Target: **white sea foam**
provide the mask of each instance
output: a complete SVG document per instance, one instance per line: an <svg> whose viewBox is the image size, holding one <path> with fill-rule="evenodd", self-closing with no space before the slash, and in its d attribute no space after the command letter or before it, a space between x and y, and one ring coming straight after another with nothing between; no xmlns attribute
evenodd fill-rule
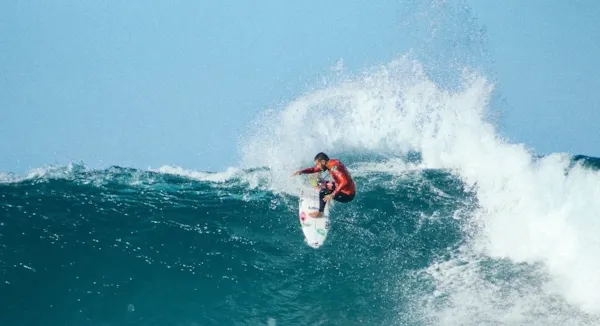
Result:
<svg viewBox="0 0 600 326"><path fill-rule="evenodd" d="M71 163L63 166L53 165L45 166L31 169L23 175L19 175L11 173L6 173L0 172L0 183L16 183L28 180L44 178L67 178L72 176L74 170L79 169L83 169L83 167L76 164Z"/></svg>
<svg viewBox="0 0 600 326"><path fill-rule="evenodd" d="M238 168L229 167L225 172L203 172L186 169L176 166L162 166L157 169L151 169L151 171L174 175L181 176L201 181L207 181L219 183L225 182L242 173Z"/></svg>
<svg viewBox="0 0 600 326"><path fill-rule="evenodd" d="M521 144L509 143L501 138L493 125L484 119L493 87L483 76L465 70L462 87L451 91L442 89L427 77L419 63L404 57L363 75L305 95L277 110L266 111L257 121L242 145L244 166L269 166L273 190L282 191L293 188L294 182L289 176L294 170L309 165L317 152L323 151L334 156L341 153L377 152L393 157L416 151L422 154L422 163L411 165L392 161L366 165L370 169L380 169L385 172L405 170L409 168L440 168L454 171L467 185L476 187L480 210L473 214L473 223L479 223L479 231L464 249L468 257L486 257L493 260L507 259L514 263L540 264L539 274L548 276L539 285L527 291L506 290L485 280L476 261L461 268L462 281L456 283L458 264L452 263L435 265L436 273L430 271L438 292L445 293L446 303L428 306L428 313L441 324L489 324L500 323L555 324L569 320L575 323L593 319L595 314L600 315L600 259L600 218L600 174L578 167L569 170L569 155L557 154L537 159ZM556 308L557 300L563 302L560 310ZM511 307L503 313L500 307Z"/></svg>
<svg viewBox="0 0 600 326"><path fill-rule="evenodd" d="M234 180L238 180L239 182L243 183L250 189L262 187L270 183L270 173L263 170L257 170L248 172L238 168L230 167L222 172L204 172L187 169L175 166L163 166L157 169L151 169L152 171L167 174L176 175L200 181L203 181L221 184Z"/></svg>

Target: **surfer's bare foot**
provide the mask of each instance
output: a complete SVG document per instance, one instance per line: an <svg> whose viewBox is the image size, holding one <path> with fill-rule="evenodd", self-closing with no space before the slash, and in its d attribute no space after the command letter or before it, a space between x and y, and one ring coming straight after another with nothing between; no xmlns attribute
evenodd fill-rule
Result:
<svg viewBox="0 0 600 326"><path fill-rule="evenodd" d="M315 218L320 217L324 214L318 211L315 212L309 213L309 216Z"/></svg>

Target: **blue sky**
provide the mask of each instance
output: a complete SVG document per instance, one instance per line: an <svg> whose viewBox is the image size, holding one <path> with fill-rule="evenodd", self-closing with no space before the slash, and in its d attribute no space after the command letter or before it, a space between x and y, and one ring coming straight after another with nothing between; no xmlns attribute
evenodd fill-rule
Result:
<svg viewBox="0 0 600 326"><path fill-rule="evenodd" d="M489 52L494 61L494 68L498 84L497 90L506 101L501 132L515 141L523 142L542 153L563 152L600 156L600 133L597 128L600 123L600 38L600 1L522 1L512 0L499 2L498 1L469 1L472 13L486 30Z"/></svg>
<svg viewBox="0 0 600 326"><path fill-rule="evenodd" d="M21 172L48 164L63 164L81 161L90 166L116 165L145 168L171 164L199 170L221 170L236 163L238 137L258 112L305 93L341 58L347 70L356 71L385 62L412 49L425 60L447 60L448 47L453 47L466 63L478 65L497 82L498 107L503 111L500 121L501 132L515 141L523 142L543 153L562 151L600 156L600 134L595 127L600 121L600 79L599 4L592 1L551 2L491 1L467 1L466 6L450 1L454 9L442 14L433 9L438 1L306 1L295 3L271 0L258 2L181 1L176 4L150 4L144 1L4 2L0 5L0 150L0 171ZM417 11L441 15L445 32L433 43L425 44L423 40L428 34L428 21L420 21Z"/></svg>

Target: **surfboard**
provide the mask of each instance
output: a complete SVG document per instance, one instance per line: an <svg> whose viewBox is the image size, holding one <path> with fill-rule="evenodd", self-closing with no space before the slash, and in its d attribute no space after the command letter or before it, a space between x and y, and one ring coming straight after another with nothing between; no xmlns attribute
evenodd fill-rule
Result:
<svg viewBox="0 0 600 326"><path fill-rule="evenodd" d="M305 242L311 247L316 249L320 247L324 244L328 234L330 226L329 213L330 202L326 206L322 216L315 218L309 216L310 212L318 211L319 205L319 190L310 185L306 185L301 191L299 202L299 220L305 238Z"/></svg>

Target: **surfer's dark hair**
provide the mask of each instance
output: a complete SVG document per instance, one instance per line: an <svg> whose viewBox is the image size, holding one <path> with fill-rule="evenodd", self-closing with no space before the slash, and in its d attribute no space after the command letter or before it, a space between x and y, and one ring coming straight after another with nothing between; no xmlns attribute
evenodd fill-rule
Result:
<svg viewBox="0 0 600 326"><path fill-rule="evenodd" d="M329 158L325 153L321 152L316 155L314 160L320 160L318 161L322 160L329 161Z"/></svg>

